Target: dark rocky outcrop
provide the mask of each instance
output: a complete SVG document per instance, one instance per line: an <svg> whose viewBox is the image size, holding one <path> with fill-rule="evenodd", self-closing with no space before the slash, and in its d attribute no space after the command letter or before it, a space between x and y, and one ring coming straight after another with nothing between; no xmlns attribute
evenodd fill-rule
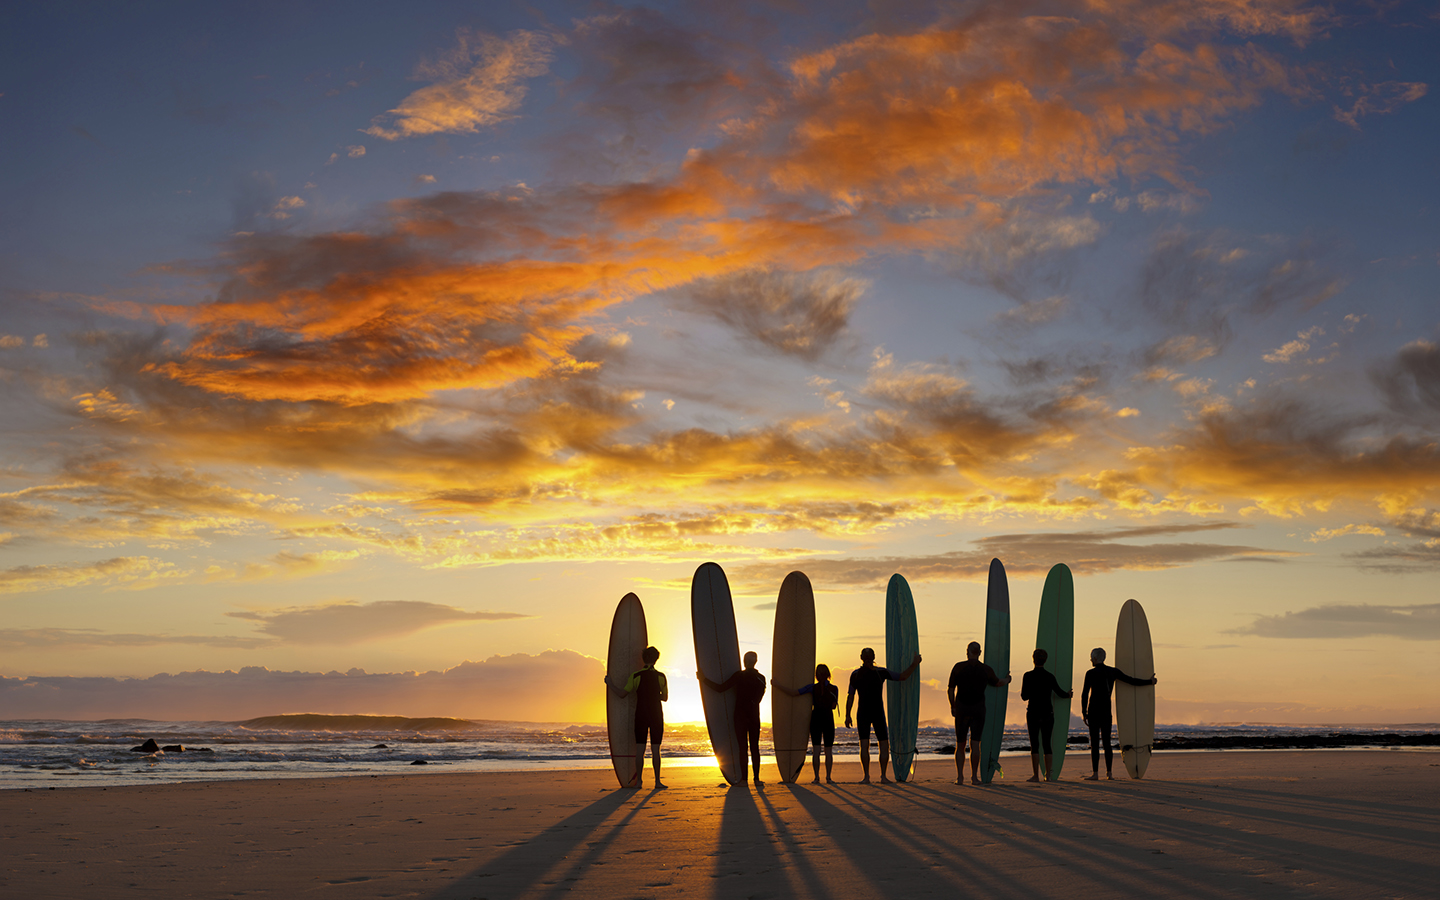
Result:
<svg viewBox="0 0 1440 900"><path fill-rule="evenodd" d="M420 765L428 765L428 761L423 759L417 759L411 762L411 766Z"/></svg>
<svg viewBox="0 0 1440 900"><path fill-rule="evenodd" d="M162 749L154 739L147 739L143 744L131 748L131 752L152 753L158 752Z"/></svg>

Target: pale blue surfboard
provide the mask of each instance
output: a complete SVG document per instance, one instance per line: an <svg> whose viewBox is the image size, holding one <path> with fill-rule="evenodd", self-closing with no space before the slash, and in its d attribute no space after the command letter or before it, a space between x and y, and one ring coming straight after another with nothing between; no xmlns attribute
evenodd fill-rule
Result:
<svg viewBox="0 0 1440 900"><path fill-rule="evenodd" d="M918 669L905 681L888 681L886 685L887 699L887 715L891 756L896 780L902 782L909 780L915 760L918 731L920 677ZM912 594L904 577L895 573L888 582L886 600L886 668L897 675L907 669L919 651L917 622Z"/></svg>

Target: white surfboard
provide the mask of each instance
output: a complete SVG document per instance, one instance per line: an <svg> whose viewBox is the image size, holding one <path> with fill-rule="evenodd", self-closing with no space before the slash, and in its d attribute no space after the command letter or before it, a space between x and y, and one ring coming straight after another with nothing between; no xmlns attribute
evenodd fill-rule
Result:
<svg viewBox="0 0 1440 900"><path fill-rule="evenodd" d="M1142 778L1148 766L1154 742L1155 702L1155 685L1133 686L1116 679L1115 697L1118 737L1126 770L1133 779ZM1152 642L1148 622L1142 606L1131 598L1122 606L1117 625L1114 666L1132 678L1147 679L1155 676Z"/></svg>

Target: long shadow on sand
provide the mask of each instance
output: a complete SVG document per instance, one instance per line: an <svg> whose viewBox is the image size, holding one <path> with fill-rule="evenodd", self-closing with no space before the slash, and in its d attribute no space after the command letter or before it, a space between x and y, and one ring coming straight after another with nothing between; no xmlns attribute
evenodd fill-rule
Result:
<svg viewBox="0 0 1440 900"><path fill-rule="evenodd" d="M655 796L655 790L637 797L635 792L622 789L612 791L572 815L510 848L430 896L432 900L470 900L478 896L493 898L513 897L523 894L538 897L557 896L568 891L578 872L597 861L621 833L621 829ZM607 820L627 803L633 801L633 805L618 821L607 824ZM588 845L583 854L573 856L582 843ZM591 840L604 825L604 832Z"/></svg>

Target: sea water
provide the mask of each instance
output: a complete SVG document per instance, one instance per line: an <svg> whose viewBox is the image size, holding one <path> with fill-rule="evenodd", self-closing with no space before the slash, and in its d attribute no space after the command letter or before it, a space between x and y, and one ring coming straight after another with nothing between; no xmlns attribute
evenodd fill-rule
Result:
<svg viewBox="0 0 1440 900"><path fill-rule="evenodd" d="M604 726L451 720L402 720L360 716L306 717L302 727L276 727L276 722L174 722L131 719L84 722L29 720L0 722L0 789L251 779L610 767L609 746ZM1440 730L1436 725L1358 727L1239 725L1157 726L1156 739L1223 737L1238 745L1289 735L1302 745L1340 730L1350 735L1375 734L1374 746L1386 746L1384 735L1400 731L1431 734ZM703 724L667 725L663 747L665 766L709 766L715 763ZM919 728L919 759L937 758L935 750L955 743L954 727L932 723ZM855 729L836 728L835 757L842 762L859 758ZM1010 755L1029 751L1024 727L1007 727L1001 750ZM149 738L162 746L184 746L184 751L144 753L133 750ZM769 729L762 729L761 751L772 766ZM1073 728L1072 742L1086 733ZM1071 753L1086 747L1072 745Z"/></svg>

